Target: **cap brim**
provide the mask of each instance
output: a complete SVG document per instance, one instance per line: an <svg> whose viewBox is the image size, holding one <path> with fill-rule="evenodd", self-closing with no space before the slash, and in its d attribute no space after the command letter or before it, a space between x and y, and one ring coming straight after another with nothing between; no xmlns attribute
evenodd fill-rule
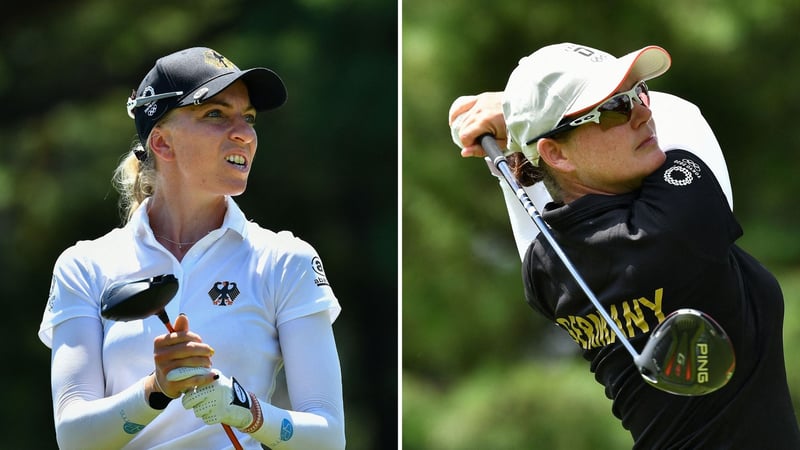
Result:
<svg viewBox="0 0 800 450"><path fill-rule="evenodd" d="M650 80L659 76L667 71L671 64L671 57L666 50L658 46L648 46L626 55L609 65L608 70L598 74L580 95L564 115L569 116L577 115L588 111L596 106L615 93L619 91L626 79L630 78L640 81Z"/></svg>
<svg viewBox="0 0 800 450"><path fill-rule="evenodd" d="M280 107L286 102L287 96L287 92L284 84L278 75L270 69L262 68L254 68L245 71L241 78L246 83L253 106L259 111L271 110Z"/></svg>
<svg viewBox="0 0 800 450"><path fill-rule="evenodd" d="M207 89L199 99L200 103L216 95L240 79L246 84L252 105L258 111L263 111L275 109L283 105L287 98L287 91L280 77L270 69L262 68L253 68L247 70L227 73L211 80L180 99L178 106L187 106L195 103L199 100L194 96L203 88Z"/></svg>

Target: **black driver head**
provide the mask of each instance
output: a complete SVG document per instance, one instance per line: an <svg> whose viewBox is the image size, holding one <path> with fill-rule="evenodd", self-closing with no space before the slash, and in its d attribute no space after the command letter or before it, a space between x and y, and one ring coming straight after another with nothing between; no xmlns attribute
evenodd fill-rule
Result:
<svg viewBox="0 0 800 450"><path fill-rule="evenodd" d="M172 274L167 274L130 282L116 283L104 292L101 301L101 314L104 318L117 321L129 321L143 319L159 313L170 302L177 292L178 288L178 281Z"/></svg>
<svg viewBox="0 0 800 450"><path fill-rule="evenodd" d="M659 325L654 328L644 349L636 362L641 374L646 381L655 387L679 395L695 396L707 394L725 386L732 376L735 368L735 356L733 346L729 338L721 326L705 313L692 309L680 309L668 315Z"/></svg>

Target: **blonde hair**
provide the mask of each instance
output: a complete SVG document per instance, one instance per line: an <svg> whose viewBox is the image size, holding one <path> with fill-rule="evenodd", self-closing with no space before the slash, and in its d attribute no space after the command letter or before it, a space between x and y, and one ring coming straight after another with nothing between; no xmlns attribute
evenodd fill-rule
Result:
<svg viewBox="0 0 800 450"><path fill-rule="evenodd" d="M152 196L155 190L156 173L155 166L155 158L149 148L141 144L137 139L133 144L130 151L121 160L113 175L112 183L120 195L119 201L120 213L123 225L129 221L134 213L147 197ZM146 155L143 161L138 160L137 153Z"/></svg>

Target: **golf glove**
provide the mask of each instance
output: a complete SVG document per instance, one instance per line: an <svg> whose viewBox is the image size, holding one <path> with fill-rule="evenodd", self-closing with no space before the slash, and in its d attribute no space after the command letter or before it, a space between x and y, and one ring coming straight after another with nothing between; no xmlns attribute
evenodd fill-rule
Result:
<svg viewBox="0 0 800 450"><path fill-rule="evenodd" d="M228 378L214 368L213 370L220 377L214 382L187 392L183 395L182 402L184 409L193 409L196 416L209 425L221 423L235 427L245 432L251 433L257 430L263 422L263 418L259 402L255 396L247 392L238 382L235 378Z"/></svg>

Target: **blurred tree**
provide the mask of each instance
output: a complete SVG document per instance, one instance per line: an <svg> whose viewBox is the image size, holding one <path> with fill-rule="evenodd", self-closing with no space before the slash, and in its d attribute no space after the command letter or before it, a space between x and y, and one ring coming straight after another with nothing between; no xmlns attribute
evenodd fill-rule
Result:
<svg viewBox="0 0 800 450"><path fill-rule="evenodd" d="M290 229L316 247L344 311L334 326L343 367L348 446L352 448L390 448L397 443L397 46L397 3L379 0L259 2L228 0L107 2L102 0L72 0L12 6L0 28L0 97L4 106L0 136L6 148L0 155L0 246L3 261L0 281L5 287L12 319L5 328L5 385L12 386L7 399L16 407L2 411L2 448L51 448L55 446L49 385L49 352L35 336L46 301L52 267L59 253L78 239L93 239L120 224L115 195L110 183L111 173L135 136L133 123L125 114L123 102L158 57L178 49L198 45L214 47L243 67L261 65L276 69L287 85L290 100L283 109L259 117L260 152L246 193L238 200L253 219L271 230Z"/></svg>
<svg viewBox="0 0 800 450"><path fill-rule="evenodd" d="M489 3L402 1L402 142L403 415L405 448L589 448L565 435L562 442L539 440L559 423L563 434L576 414L586 422L586 411L597 410L610 415L610 406L599 389L591 393L600 405L564 411L540 398L527 399L528 406L562 414L541 425L525 416L491 414L495 408L505 408L508 392L527 393L546 373L535 370L553 355L575 354L575 344L562 339L564 333L543 321L524 303L519 262L499 188L481 160L462 160L450 137L447 121L449 105L460 95L502 90L518 59L543 46L559 42L585 43L620 56L649 44L663 45L674 57L671 70L651 83L651 88L674 93L700 105L724 149L733 185L736 212L746 231L740 243L775 271L799 266L800 241L793 236L800 222L800 210L791 207L800 179L791 175L798 166L800 137L789 124L800 103L800 91L792 88L800 63L793 55L798 39L794 28L800 17L800 5L780 0L755 4L746 1L682 0L661 3L624 0L609 2L508 1ZM597 386L584 366L577 366L583 377L562 377L566 386L549 386L552 392L586 391L585 385ZM493 389L479 384L489 369L498 375L525 371L529 378L498 376ZM444 428L459 419L459 436L445 436ZM496 437L501 431L517 438L508 440ZM793 384L794 391L800 396L800 385ZM522 426L526 433L513 434Z"/></svg>

